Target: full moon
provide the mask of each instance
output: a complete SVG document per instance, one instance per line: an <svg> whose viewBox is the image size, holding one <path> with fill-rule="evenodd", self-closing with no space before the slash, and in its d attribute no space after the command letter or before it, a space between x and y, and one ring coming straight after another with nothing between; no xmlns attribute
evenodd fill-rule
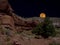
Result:
<svg viewBox="0 0 60 45"><path fill-rule="evenodd" d="M45 13L41 13L40 16L40 18L46 18L46 14Z"/></svg>

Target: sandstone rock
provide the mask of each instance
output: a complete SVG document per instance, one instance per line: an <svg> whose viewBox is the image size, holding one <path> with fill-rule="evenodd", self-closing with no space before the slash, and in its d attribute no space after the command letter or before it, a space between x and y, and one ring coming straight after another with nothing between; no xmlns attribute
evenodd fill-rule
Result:
<svg viewBox="0 0 60 45"><path fill-rule="evenodd" d="M39 24L40 20L35 20L35 19L38 19L38 18L34 18L34 20L30 18L27 18L27 19L26 18L22 18L22 17L18 16L15 13L14 14L12 9L9 3L8 3L8 0L0 0L0 25L4 31L8 30L8 33L12 36L8 38L10 38L10 41L9 42L6 42L6 40L5 40L7 37L6 36L1 36L2 34L0 34L0 45L9 45L8 43L10 43L11 45L13 44L14 45L13 43L15 42L17 45L48 45L49 42L47 40L44 40L44 39L39 39L39 40L38 39L30 39L29 37L24 37L23 35L20 35L20 34L15 34L15 32L17 32L18 31L19 32L19 31L24 31L24 30L31 30L36 27L37 24ZM40 19L40 18L39 18ZM10 32L10 33L9 32ZM4 34L5 35L5 34ZM8 35L9 36L9 35ZM12 43L12 44L11 44Z"/></svg>

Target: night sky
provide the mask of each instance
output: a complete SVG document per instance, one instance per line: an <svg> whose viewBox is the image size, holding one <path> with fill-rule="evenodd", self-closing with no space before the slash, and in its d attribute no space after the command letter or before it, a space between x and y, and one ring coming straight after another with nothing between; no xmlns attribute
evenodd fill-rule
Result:
<svg viewBox="0 0 60 45"><path fill-rule="evenodd" d="M14 12L20 16L25 17L36 17L37 16L38 17L40 13L44 12L44 14L45 12L47 16L52 17L60 17L60 4L59 0L9 0L9 2L14 10Z"/></svg>

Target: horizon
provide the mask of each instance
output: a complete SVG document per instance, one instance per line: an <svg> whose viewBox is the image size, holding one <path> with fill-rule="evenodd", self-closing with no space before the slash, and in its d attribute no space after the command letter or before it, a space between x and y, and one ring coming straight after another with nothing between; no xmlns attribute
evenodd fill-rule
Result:
<svg viewBox="0 0 60 45"><path fill-rule="evenodd" d="M13 7L14 13L15 13L20 16L25 17L35 17L33 16L39 17L39 14L43 12L46 13L47 16L52 17L60 17L59 12L60 12L60 8L58 7L60 7L58 3L60 2L58 1L52 0L54 1L50 0L44 0L46 1L42 0L38 1L39 0L35 1L30 1L24 0L26 1L22 0L24 1L20 0L14 0L16 1L12 0L9 0L9 4L10 2L12 9Z"/></svg>

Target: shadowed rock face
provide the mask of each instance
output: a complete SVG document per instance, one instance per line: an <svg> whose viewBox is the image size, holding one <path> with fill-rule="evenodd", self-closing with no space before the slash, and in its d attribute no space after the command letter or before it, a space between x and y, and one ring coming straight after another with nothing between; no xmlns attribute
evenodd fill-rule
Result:
<svg viewBox="0 0 60 45"><path fill-rule="evenodd" d="M0 13L4 13L8 15L11 15L12 9L8 2L8 0L0 0Z"/></svg>
<svg viewBox="0 0 60 45"><path fill-rule="evenodd" d="M6 9L8 4L7 0L0 0L0 10L5 10Z"/></svg>

